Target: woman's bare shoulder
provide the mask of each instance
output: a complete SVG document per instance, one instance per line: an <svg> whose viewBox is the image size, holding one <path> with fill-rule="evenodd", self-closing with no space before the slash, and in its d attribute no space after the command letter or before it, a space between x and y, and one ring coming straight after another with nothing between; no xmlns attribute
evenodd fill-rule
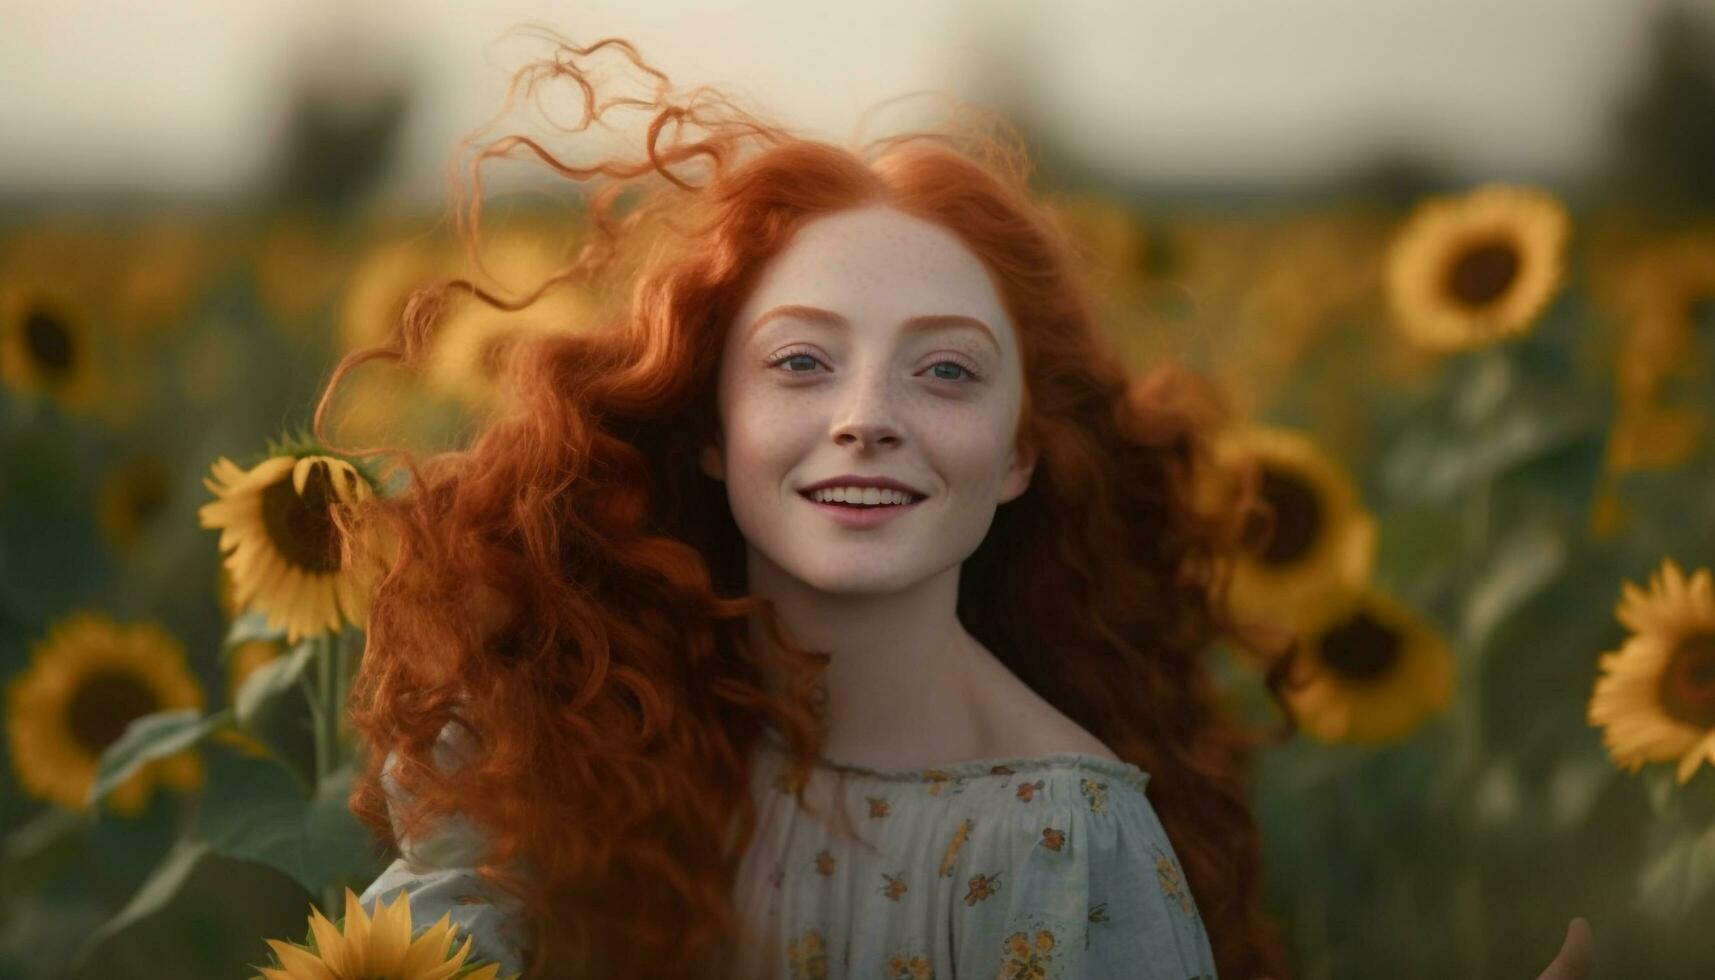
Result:
<svg viewBox="0 0 1715 980"><path fill-rule="evenodd" d="M1102 741L1059 710L985 650L988 666L983 670L980 685L989 752L985 754L997 757L1026 757L1068 753L1077 753L1118 760L1117 755Z"/></svg>

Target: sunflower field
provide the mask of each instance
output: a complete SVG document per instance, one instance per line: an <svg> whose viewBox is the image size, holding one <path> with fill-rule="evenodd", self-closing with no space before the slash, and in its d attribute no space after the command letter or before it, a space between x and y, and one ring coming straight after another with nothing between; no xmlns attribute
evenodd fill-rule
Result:
<svg viewBox="0 0 1715 980"><path fill-rule="evenodd" d="M1715 916L1715 291L1715 211L1668 210L1522 183L1476 183L1393 197L1178 199L1082 190L1055 198L1099 285L1103 325L1132 369L1181 357L1218 382L1239 421L1217 447L1223 459L1259 465L1274 519L1257 525L1231 594L1237 611L1289 628L1304 652L1290 699L1299 734L1259 754L1254 785L1270 908L1289 940L1297 977L1537 977L1576 915L1593 924L1596 976L1715 976L1715 950L1699 927ZM306 435L314 400L340 355L385 341L416 286L459 270L460 254L433 217L260 208L242 218L190 212L34 210L0 227L0 762L0 977L491 977L448 923L412 922L407 902L366 911L353 898L393 857L345 809L356 750L340 709L363 649L364 575L341 565L329 509L399 486ZM509 342L529 332L580 328L594 301L568 291L511 314L474 304L448 312L420 373L365 363L348 378L331 410L332 444L458 446L497 396L494 367ZM512 290L533 286L568 259L582 230L573 214L516 214L485 232L484 264ZM1233 710L1262 728L1280 722L1254 663L1223 647L1209 661Z"/></svg>

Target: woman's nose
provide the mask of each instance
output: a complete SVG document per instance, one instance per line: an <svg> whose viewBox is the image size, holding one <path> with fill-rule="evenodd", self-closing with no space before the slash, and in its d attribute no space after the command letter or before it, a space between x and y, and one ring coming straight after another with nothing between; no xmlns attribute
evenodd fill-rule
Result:
<svg viewBox="0 0 1715 980"><path fill-rule="evenodd" d="M897 445L904 438L895 416L896 402L889 386L889 380L883 372L877 371L855 379L847 390L847 396L838 407L833 432L834 440L842 446L857 443L862 449L885 445Z"/></svg>

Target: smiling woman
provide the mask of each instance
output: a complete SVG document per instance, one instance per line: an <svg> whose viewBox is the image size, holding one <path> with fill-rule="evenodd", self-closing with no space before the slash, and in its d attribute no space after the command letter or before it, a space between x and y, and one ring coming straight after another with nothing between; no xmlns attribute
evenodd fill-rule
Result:
<svg viewBox="0 0 1715 980"><path fill-rule="evenodd" d="M980 259L945 228L886 205L837 211L808 221L764 268L728 333L716 398L720 451L704 450L703 472L726 482L728 501L746 543L749 584L780 600L793 581L820 595L945 594L943 624L924 627L923 648L946 646L961 562L981 544L998 506L1022 494L1032 475L1034 452L1016 447L1023 393L1021 357L1010 315ZM803 486L872 487L876 505L884 482L919 498L916 502L856 514L838 503L806 508L798 502ZM894 608L889 650L901 651L901 623L921 616ZM823 624L847 615L821 604L795 618ZM923 649L907 651L895 668L909 668L928 659ZM880 733L836 739L872 747ZM875 535L828 535L839 529L879 529ZM879 655L854 653L849 659L876 665ZM872 601L862 616L883 613ZM841 714L836 682L834 714ZM951 379L936 369L954 367Z"/></svg>
<svg viewBox="0 0 1715 980"><path fill-rule="evenodd" d="M370 748L352 808L406 853L361 898L366 906L414 888L431 920L444 912L473 932L480 952L544 977L1213 977L1288 977L1283 948L1261 907L1259 841L1246 796L1251 737L1222 716L1201 654L1222 635L1258 646L1226 613L1222 593L1255 496L1253 481L1214 466L1211 436L1218 409L1196 377L1167 364L1132 379L1103 340L1063 230L1027 189L1027 166L1003 128L947 129L848 148L797 138L704 89L680 96L627 43L560 46L518 78L538 98L552 79L571 83L586 109L576 134L625 107L650 115L650 144L639 157L577 167L526 135L486 144L476 161L523 152L593 186L590 245L538 289L573 279L625 300L604 324L520 343L499 376L512 395L468 450L415 461L406 492L357 507L354 521L387 525L394 564L374 595L352 722ZM468 293L502 308L523 306L452 279L415 296L395 344L350 354L318 406L317 427L344 372L373 357L418 361L447 298ZM598 98L610 55L653 80L652 99ZM473 739L456 770L441 761L449 729ZM634 190L643 202L621 217L613 206ZM1276 697L1288 660L1269 673Z"/></svg>

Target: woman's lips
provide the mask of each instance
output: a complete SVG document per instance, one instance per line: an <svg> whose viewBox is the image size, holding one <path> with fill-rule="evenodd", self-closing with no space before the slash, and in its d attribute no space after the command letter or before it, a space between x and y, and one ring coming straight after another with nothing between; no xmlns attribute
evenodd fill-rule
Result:
<svg viewBox="0 0 1715 980"><path fill-rule="evenodd" d="M911 503L862 507L836 503L819 502L800 494L811 506L821 511L831 519L845 527L862 529L879 526L918 506L924 498L919 498Z"/></svg>

